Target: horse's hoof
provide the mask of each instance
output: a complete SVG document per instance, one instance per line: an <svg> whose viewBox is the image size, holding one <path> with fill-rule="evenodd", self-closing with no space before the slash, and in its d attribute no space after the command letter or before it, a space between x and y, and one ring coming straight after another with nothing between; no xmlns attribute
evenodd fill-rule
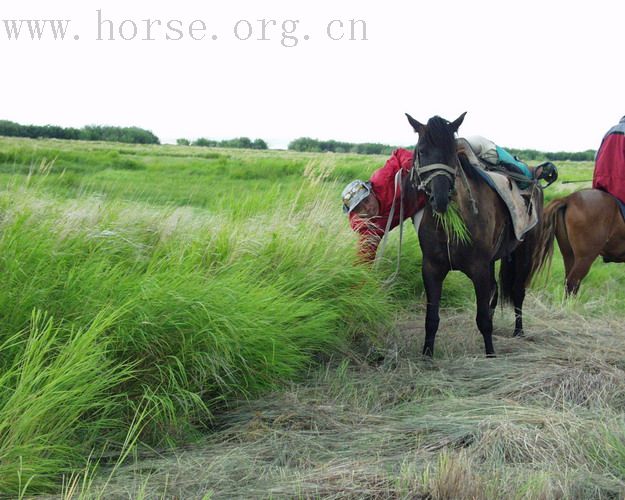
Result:
<svg viewBox="0 0 625 500"><path fill-rule="evenodd" d="M524 330L515 330L513 334L513 337L524 337L525 335L523 331Z"/></svg>
<svg viewBox="0 0 625 500"><path fill-rule="evenodd" d="M486 357L487 358L495 358L497 357L495 353L488 354L487 352Z"/></svg>
<svg viewBox="0 0 625 500"><path fill-rule="evenodd" d="M431 367L434 365L433 356L430 354L422 354L421 359L422 362L424 367Z"/></svg>

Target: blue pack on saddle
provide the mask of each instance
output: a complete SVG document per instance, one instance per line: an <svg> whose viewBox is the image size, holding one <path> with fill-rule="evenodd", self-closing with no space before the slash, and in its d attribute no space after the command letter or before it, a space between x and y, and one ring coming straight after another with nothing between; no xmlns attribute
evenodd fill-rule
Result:
<svg viewBox="0 0 625 500"><path fill-rule="evenodd" d="M513 178L517 183L520 189L526 189L530 184L530 182L523 182L523 176L530 181L533 179L532 173L527 165L493 142L481 136L473 136L466 139L475 155L484 162L495 167L499 167L513 174L515 174Z"/></svg>
<svg viewBox="0 0 625 500"><path fill-rule="evenodd" d="M530 171L528 166L517 158L513 156L508 152L502 148L496 145L496 151L500 162L503 166L509 170L523 175L531 180L532 178L532 173ZM521 190L529 186L529 182L527 184L517 181Z"/></svg>

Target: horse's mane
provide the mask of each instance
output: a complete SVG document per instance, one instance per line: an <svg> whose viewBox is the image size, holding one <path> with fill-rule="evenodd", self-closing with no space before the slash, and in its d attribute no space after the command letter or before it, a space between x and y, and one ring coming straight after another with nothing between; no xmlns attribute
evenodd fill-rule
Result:
<svg viewBox="0 0 625 500"><path fill-rule="evenodd" d="M450 128L450 122L439 116L434 116L428 120L424 140L428 144L432 145L443 152L447 158L452 158L456 153L456 145L453 131Z"/></svg>
<svg viewBox="0 0 625 500"><path fill-rule="evenodd" d="M432 145L443 152L447 158L452 158L457 154L456 147L456 142L454 134L450 128L450 122L439 116L434 116L428 120L424 140L428 144ZM484 182L480 175L469 161L463 155L459 155L460 164L467 176L477 182Z"/></svg>
<svg viewBox="0 0 625 500"><path fill-rule="evenodd" d="M469 178L477 182L485 182L484 180L476 168L468 159L465 155L459 153L458 157L461 167L467 176Z"/></svg>

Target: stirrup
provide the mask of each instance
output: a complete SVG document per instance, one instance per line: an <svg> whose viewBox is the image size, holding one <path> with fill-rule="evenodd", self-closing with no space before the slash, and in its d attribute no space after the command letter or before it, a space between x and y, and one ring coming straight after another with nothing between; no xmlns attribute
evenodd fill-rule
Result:
<svg viewBox="0 0 625 500"><path fill-rule="evenodd" d="M558 171L556 165L551 162L547 161L537 166L534 171L534 177L536 181L538 181L539 186L543 189L548 187L555 182L558 178ZM545 181L542 183L539 181Z"/></svg>

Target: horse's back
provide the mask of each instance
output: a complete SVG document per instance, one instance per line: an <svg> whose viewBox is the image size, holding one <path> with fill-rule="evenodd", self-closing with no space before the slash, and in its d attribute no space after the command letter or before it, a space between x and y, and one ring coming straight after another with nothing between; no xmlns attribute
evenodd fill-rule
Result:
<svg viewBox="0 0 625 500"><path fill-rule="evenodd" d="M566 204L566 216L567 226L581 225L587 228L596 225L607 226L606 222L611 222L619 210L618 205L613 196L603 191L595 189L585 189L571 194L565 198Z"/></svg>
<svg viewBox="0 0 625 500"><path fill-rule="evenodd" d="M607 207L616 207L616 202L613 196L603 190L587 188L570 194L567 198L571 203L582 204L591 209L604 209Z"/></svg>
<svg viewBox="0 0 625 500"><path fill-rule="evenodd" d="M602 253L621 255L625 250L625 225L616 199L611 195L603 191L595 189L585 189L569 195L566 199L566 208L564 219L568 236L574 248L578 248L580 252L584 249L599 248Z"/></svg>

